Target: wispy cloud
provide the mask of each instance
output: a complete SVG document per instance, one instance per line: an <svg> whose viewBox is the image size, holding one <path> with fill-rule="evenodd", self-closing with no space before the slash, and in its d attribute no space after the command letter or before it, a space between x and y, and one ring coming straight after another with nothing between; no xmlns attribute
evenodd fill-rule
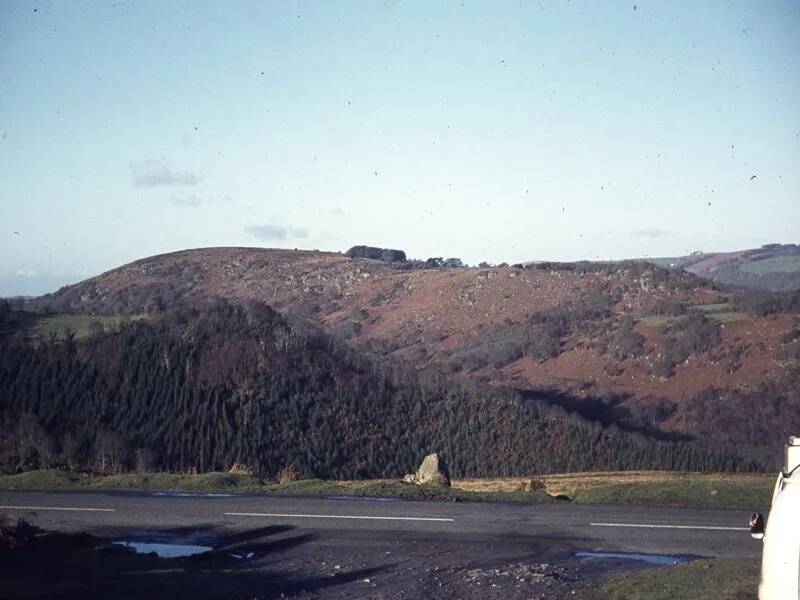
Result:
<svg viewBox="0 0 800 600"><path fill-rule="evenodd" d="M195 194L185 194L183 195L174 195L168 200L173 204L177 206L190 207L196 208L200 206L204 202L203 198Z"/></svg>
<svg viewBox="0 0 800 600"><path fill-rule="evenodd" d="M309 231L304 228L289 227L278 225L265 224L263 225L250 225L245 228L246 232L251 235L262 241L278 241L290 239L301 239L309 237Z"/></svg>
<svg viewBox="0 0 800 600"><path fill-rule="evenodd" d="M37 276L38 275L37 271L33 270L21 270L21 269L16 272L16 276L27 278L33 278Z"/></svg>
<svg viewBox="0 0 800 600"><path fill-rule="evenodd" d="M136 162L130 164L131 173L134 185L138 187L169 186L194 186L202 179L200 175L186 171L174 171L168 162L163 159L150 159L142 161Z"/></svg>
<svg viewBox="0 0 800 600"><path fill-rule="evenodd" d="M647 229L639 229L632 232L634 236L641 237L658 238L669 234L669 232L665 230L658 228L651 228Z"/></svg>

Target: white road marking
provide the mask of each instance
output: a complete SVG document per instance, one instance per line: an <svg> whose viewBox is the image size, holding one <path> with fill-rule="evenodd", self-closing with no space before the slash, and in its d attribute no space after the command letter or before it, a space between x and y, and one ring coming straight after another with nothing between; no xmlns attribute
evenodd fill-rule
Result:
<svg viewBox="0 0 800 600"><path fill-rule="evenodd" d="M591 526L604 527L620 527L639 528L670 529L706 530L729 531L749 531L749 528L745 527L702 526L686 525L645 524L622 523L590 523Z"/></svg>
<svg viewBox="0 0 800 600"><path fill-rule="evenodd" d="M365 516L351 515L326 515L304 514L266 513L250 513L226 512L225 515L230 516L264 517L285 518L301 518L324 519L340 519L363 520L407 521L442 522L454 522L454 519L450 518L414 517Z"/></svg>
<svg viewBox="0 0 800 600"><path fill-rule="evenodd" d="M15 510L36 510L67 511L90 512L115 512L115 509L107 508L93 508L71 507L55 507L33 506L0 506L0 509Z"/></svg>

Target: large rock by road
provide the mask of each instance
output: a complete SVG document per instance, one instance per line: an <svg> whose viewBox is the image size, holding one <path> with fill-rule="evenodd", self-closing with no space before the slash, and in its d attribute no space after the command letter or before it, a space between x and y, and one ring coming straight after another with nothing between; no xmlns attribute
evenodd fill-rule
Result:
<svg viewBox="0 0 800 600"><path fill-rule="evenodd" d="M426 456L415 474L410 474L405 476L404 481L420 485L435 485L445 487L450 487L451 483L449 470L443 459L437 453L433 453Z"/></svg>

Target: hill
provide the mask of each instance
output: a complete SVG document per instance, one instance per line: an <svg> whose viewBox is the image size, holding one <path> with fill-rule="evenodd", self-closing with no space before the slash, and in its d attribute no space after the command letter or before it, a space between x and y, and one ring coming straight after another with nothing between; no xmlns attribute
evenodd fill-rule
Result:
<svg viewBox="0 0 800 600"><path fill-rule="evenodd" d="M666 268L681 269L705 278L724 284L766 290L780 291L800 289L800 244L769 244L757 249L720 253L706 253L698 252L688 256L667 258L647 259L652 263Z"/></svg>
<svg viewBox="0 0 800 600"><path fill-rule="evenodd" d="M306 319L353 347L424 373L444 374L456 380L508 388L602 424L660 439L701 439L710 447L725 449L734 442L753 456L769 456L794 426L799 407L798 362L800 356L800 294L735 293L687 272L664 269L643 262L562 264L544 263L529 266L472 268L459 267L411 268L404 262L387 262L332 253L244 248L212 248L179 252L140 260L27 303L32 311L103 315L155 313L179 304L200 305L221 298L240 303L263 301L285 315Z"/></svg>
<svg viewBox="0 0 800 600"><path fill-rule="evenodd" d="M218 300L203 307L180 307L143 320L126 322L116 332L96 332L79 342L72 337L36 343L15 336L0 338L0 469L12 471L60 465L114 473L134 468L179 471L227 470L234 465L245 465L257 475L271 477L287 467L308 476L338 478L398 477L412 471L425 454L435 449L447 456L455 476L517 475L563 471L657 468L690 470L753 469L756 464L740 456L711 451L696 444L660 441L637 434L608 430L540 401L528 400L511 391L461 382L398 367L353 349L300 320L288 321L260 302L235 305Z"/></svg>

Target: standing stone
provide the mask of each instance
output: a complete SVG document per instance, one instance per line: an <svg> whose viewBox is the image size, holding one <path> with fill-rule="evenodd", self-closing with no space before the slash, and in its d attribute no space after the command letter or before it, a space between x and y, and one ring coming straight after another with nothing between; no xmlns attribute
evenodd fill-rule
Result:
<svg viewBox="0 0 800 600"><path fill-rule="evenodd" d="M416 473L412 475L406 475L403 481L420 485L432 485L446 487L450 487L451 483L450 479L449 470L443 459L439 457L438 453L433 453L426 456Z"/></svg>

